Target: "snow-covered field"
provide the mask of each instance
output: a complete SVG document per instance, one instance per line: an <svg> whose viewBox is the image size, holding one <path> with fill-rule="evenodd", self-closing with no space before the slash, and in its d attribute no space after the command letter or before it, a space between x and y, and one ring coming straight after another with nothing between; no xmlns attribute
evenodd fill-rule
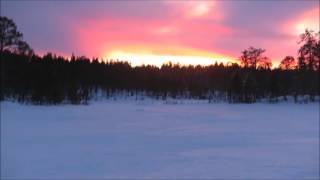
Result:
<svg viewBox="0 0 320 180"><path fill-rule="evenodd" d="M176 104L165 104L161 101L109 101L93 102L89 105L75 105L45 106L23 105L10 102L1 102L1 178L55 179L84 178L90 179L97 178L178 178L243 179L319 179L319 103L304 104L282 103L275 104L259 103L247 105L243 104L211 104L199 101L186 101Z"/></svg>

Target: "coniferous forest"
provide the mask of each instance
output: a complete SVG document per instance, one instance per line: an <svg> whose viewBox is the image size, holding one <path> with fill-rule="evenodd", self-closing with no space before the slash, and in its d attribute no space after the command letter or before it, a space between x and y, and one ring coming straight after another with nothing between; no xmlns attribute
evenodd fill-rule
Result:
<svg viewBox="0 0 320 180"><path fill-rule="evenodd" d="M253 103L265 99L271 102L276 102L280 99L285 100L290 96L297 102L299 96L305 95L308 101L316 101L315 97L319 95L319 68L320 52L319 33L308 30L298 38L300 47L296 55L284 57L279 66L273 69L270 59L264 55L265 49L250 47L239 53L238 63L218 64L213 59L213 64L209 66L199 66L173 64L169 62L160 67L147 65L133 67L127 61L104 61L97 58L90 59L84 56L73 56L68 58L49 53L43 56L36 55L31 48L23 39L14 22L6 17L0 17L1 73L1 100L10 99L24 103L45 104L56 104L65 103L80 104L84 103L100 94L108 99L121 94L127 96L137 97L142 94L155 99L180 98L206 99L210 102L224 101L231 103Z"/></svg>

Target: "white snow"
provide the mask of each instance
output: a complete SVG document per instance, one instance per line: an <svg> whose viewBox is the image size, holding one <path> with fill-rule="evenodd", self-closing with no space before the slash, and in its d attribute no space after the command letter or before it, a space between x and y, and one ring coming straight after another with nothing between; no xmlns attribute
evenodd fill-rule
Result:
<svg viewBox="0 0 320 180"><path fill-rule="evenodd" d="M203 101L180 101L176 104L149 100L141 101L109 100L92 102L88 105L72 106L74 105L44 106L25 105L9 102L1 102L1 178L32 179L105 178L175 178L246 179L319 179L319 103L300 104L286 103L270 104L264 103L248 104L209 104Z"/></svg>

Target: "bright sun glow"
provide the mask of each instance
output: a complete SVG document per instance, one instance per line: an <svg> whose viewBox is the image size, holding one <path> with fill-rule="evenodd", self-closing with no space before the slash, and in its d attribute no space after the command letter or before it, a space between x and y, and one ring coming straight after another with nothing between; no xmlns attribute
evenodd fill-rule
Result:
<svg viewBox="0 0 320 180"><path fill-rule="evenodd" d="M178 63L181 65L210 65L215 63L216 62L220 63L221 62L225 64L228 62L233 62L235 61L230 58L228 58L220 56L204 57L206 56L198 56L176 55L163 55L153 54L133 53L121 51L112 51L106 58L110 60L110 59L130 62L132 66L137 66L145 64L149 64L161 67L161 65L168 62L172 62L174 64Z"/></svg>
<svg viewBox="0 0 320 180"><path fill-rule="evenodd" d="M192 10L191 9L191 14L189 15L194 16L201 16L205 15L209 12L210 8L208 4L204 2L200 2L200 3L195 4Z"/></svg>
<svg viewBox="0 0 320 180"><path fill-rule="evenodd" d="M229 62L236 62L235 58L221 54L217 53L213 53L197 49L190 48L186 48L171 46L161 46L150 44L148 46L135 44L136 45L129 46L119 45L119 47L110 49L106 49L103 57L108 60L123 61L128 61L132 66L147 65L154 65L160 67L165 63L171 62L175 64L179 63L181 65L210 65L215 63L215 62L227 64Z"/></svg>
<svg viewBox="0 0 320 180"><path fill-rule="evenodd" d="M316 31L314 32L318 32L319 30L319 20L320 22L319 16L317 16L319 13L319 9L313 9L313 10L308 12L304 14L300 20L295 24L295 28L296 34L300 34L305 32L305 29L310 29Z"/></svg>
<svg viewBox="0 0 320 180"><path fill-rule="evenodd" d="M308 29L318 31L319 29L319 24L316 23L316 22L309 20L309 21L307 20L305 21L304 21L297 23L295 29L296 27L296 30L297 34L301 34L305 32L305 29Z"/></svg>

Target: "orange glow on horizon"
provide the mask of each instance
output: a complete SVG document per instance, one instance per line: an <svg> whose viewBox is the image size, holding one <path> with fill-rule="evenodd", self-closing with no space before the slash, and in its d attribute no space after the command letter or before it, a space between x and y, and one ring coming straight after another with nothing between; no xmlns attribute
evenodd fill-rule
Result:
<svg viewBox="0 0 320 180"><path fill-rule="evenodd" d="M205 65L203 66L214 64L215 62L220 63L226 64L229 62L236 62L235 58L216 53L207 52L194 49L182 48L175 47L169 48L163 48L159 47L154 49L148 48L142 48L138 46L132 47L126 47L113 50L105 53L104 58L122 61L127 61L133 66L137 66L145 64L154 65L159 67L163 64L168 62L172 62L173 64L188 65Z"/></svg>
<svg viewBox="0 0 320 180"><path fill-rule="evenodd" d="M236 62L240 64L237 60L243 49L255 43L254 34L247 38L241 37L242 31L222 23L228 16L224 14L220 7L220 3L202 1L196 2L191 1L186 3L174 2L168 2L173 14L170 15L168 19L156 18L133 18L133 19L121 17L108 18L108 16L91 19L82 20L80 24L71 22L70 27L74 32L74 38L76 42L77 53L81 53L90 57L99 57L108 60L117 60L130 62L132 66L147 64L159 66L166 62L178 63L182 65L210 65L216 62L226 64L229 62ZM281 34L287 40L281 41L277 38L264 40L260 44L260 38L256 46L267 49L266 55L272 59L273 68L277 67L282 58L289 54L295 56L298 45L296 42L299 34L303 33L305 28L312 29L318 25L314 14L320 10L316 9L311 9L291 20L283 22L283 27L281 27ZM236 53L231 46L239 46ZM236 36L235 40L230 42L230 37ZM278 47L287 47L285 51ZM242 47L238 44L244 44ZM221 38L225 38L226 42Z"/></svg>

